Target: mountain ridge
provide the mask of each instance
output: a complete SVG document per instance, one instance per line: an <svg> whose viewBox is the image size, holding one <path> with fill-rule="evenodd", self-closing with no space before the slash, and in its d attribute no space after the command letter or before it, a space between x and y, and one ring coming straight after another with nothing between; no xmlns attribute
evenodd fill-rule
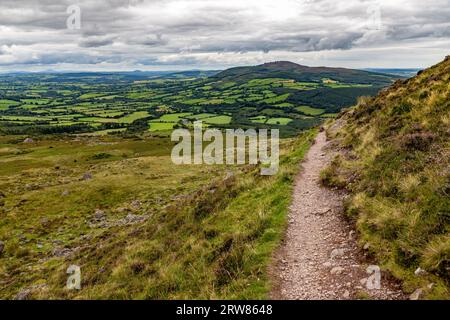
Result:
<svg viewBox="0 0 450 320"><path fill-rule="evenodd" d="M289 61L275 61L253 66L234 67L220 72L211 78L240 81L247 81L253 79L273 77L292 79L299 81L308 81L319 82L326 78L336 81L347 83L372 84L379 86L386 86L390 84L396 79L404 77L355 69L327 67L311 67L294 63Z"/></svg>

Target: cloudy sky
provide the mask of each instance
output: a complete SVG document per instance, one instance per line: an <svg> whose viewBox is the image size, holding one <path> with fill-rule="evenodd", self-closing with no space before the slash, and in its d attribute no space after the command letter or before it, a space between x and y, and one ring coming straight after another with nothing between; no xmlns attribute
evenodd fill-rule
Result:
<svg viewBox="0 0 450 320"><path fill-rule="evenodd" d="M88 0L0 0L0 72L21 70L26 71L55 70L162 70L219 69L239 65L253 65L274 60L287 60L311 66L338 66L358 68L377 67L405 68L412 67L426 67L438 62L450 53L450 0Z"/></svg>

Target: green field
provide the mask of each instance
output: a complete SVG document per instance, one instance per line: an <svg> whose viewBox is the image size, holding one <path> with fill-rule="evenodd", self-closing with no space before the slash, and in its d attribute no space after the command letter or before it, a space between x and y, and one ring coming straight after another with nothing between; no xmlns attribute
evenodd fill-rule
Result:
<svg viewBox="0 0 450 320"><path fill-rule="evenodd" d="M184 118L192 115L192 113L175 113L171 114L167 114L162 116L158 119L158 121L165 122L177 122L181 120L181 118Z"/></svg>
<svg viewBox="0 0 450 320"><path fill-rule="evenodd" d="M295 109L307 115L310 115L315 116L320 115L326 111L323 109L315 108L308 106L299 106L295 108Z"/></svg>
<svg viewBox="0 0 450 320"><path fill-rule="evenodd" d="M232 118L229 116L221 115L223 116L219 116L209 117L201 120L208 124L214 124L219 125L224 124L228 124L230 123Z"/></svg>
<svg viewBox="0 0 450 320"><path fill-rule="evenodd" d="M157 131L161 131L172 130L176 123L172 122L149 122L150 126L149 131L153 132Z"/></svg>
<svg viewBox="0 0 450 320"><path fill-rule="evenodd" d="M289 124L292 120L293 119L287 118L269 118L266 123L270 124L285 125Z"/></svg>
<svg viewBox="0 0 450 320"><path fill-rule="evenodd" d="M260 116L256 117L250 118L250 121L256 123L266 123L267 119L265 116Z"/></svg>
<svg viewBox="0 0 450 320"><path fill-rule="evenodd" d="M187 119L194 120L201 120L203 119L212 117L217 116L217 114L207 113L203 113L201 114L197 114L184 117Z"/></svg>
<svg viewBox="0 0 450 320"><path fill-rule="evenodd" d="M185 77L146 79L139 74L135 80L133 75L114 74L108 75L94 73L73 75L57 74L29 74L0 77L0 87L5 88L0 94L0 132L6 134L39 134L68 133L72 134L89 133L117 128L122 128L127 132L148 132L149 128L148 121L173 123L173 125L153 125L150 131L170 130L176 124L190 129L194 120L202 120L206 126L223 126L239 128L250 126L270 128L282 124L280 128L282 136L294 136L303 130L313 127L326 118L338 113L341 108L355 103L358 96L376 92L379 87L333 80L329 77L306 79L302 74L296 74L294 79L287 78L284 72L281 78L279 72L265 72L252 79L250 70L245 70L241 77L240 75L205 78ZM381 75L372 80L387 82ZM265 116L268 121L256 119L258 116ZM363 77L364 83L371 82Z"/></svg>
<svg viewBox="0 0 450 320"><path fill-rule="evenodd" d="M124 123L128 124L132 123L137 120L140 119L148 117L150 115L149 112L145 111L138 111L118 119L119 124L120 123Z"/></svg>

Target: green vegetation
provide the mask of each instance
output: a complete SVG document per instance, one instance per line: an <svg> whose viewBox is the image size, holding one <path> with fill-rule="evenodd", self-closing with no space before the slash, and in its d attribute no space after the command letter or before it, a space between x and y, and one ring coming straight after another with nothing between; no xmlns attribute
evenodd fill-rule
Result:
<svg viewBox="0 0 450 320"><path fill-rule="evenodd" d="M126 128L119 128L117 129L111 129L96 131L92 133L80 134L83 135L97 135L102 136L111 134L115 134L120 133L126 131Z"/></svg>
<svg viewBox="0 0 450 320"><path fill-rule="evenodd" d="M228 124L230 123L232 118L230 116L224 116L226 115L221 116L209 117L201 120L208 124L215 124L219 125L224 124Z"/></svg>
<svg viewBox="0 0 450 320"><path fill-rule="evenodd" d="M165 122L177 122L182 118L193 115L190 113L176 113L172 114L168 114L161 116L158 120L158 121Z"/></svg>
<svg viewBox="0 0 450 320"><path fill-rule="evenodd" d="M305 132L297 138L282 140L280 170L276 176L260 176L258 166L227 167L221 166L178 166L171 163L170 156L172 144L167 138L98 136L66 138L41 137L30 143L23 143L24 137L0 137L0 188L2 192L0 211L0 239L6 246L0 257L1 298L11 299L20 292L28 292L27 298L74 299L105 299L244 298L258 299L267 297L270 286L266 272L273 250L280 241L285 227L293 180L303 156L316 132ZM82 287L80 291L65 289L68 265L80 265L82 274Z"/></svg>
<svg viewBox="0 0 450 320"><path fill-rule="evenodd" d="M295 109L307 115L313 115L311 116L321 115L325 110L323 109L313 108L309 106L298 106L300 107L296 107Z"/></svg>
<svg viewBox="0 0 450 320"><path fill-rule="evenodd" d="M252 122L257 123L266 123L267 119L265 116L257 116L259 117L254 117L250 119Z"/></svg>
<svg viewBox="0 0 450 320"><path fill-rule="evenodd" d="M353 195L347 205L347 214L355 219L360 236L360 240L385 268L404 281L404 289L409 293L420 287L427 299L448 299L450 295L450 210L449 183L450 135L449 131L450 89L450 56L445 61L422 72L417 76L406 81L398 81L389 89L372 98L361 98L357 106L346 111L328 127L328 136L336 140L346 151L344 155L337 158L322 174L322 181L328 185L346 188ZM419 267L425 270L426 274L414 274Z"/></svg>
<svg viewBox="0 0 450 320"><path fill-rule="evenodd" d="M126 73L28 74L0 75L0 86L4 89L0 93L0 132L4 134L26 134L91 133L104 130L126 128L123 134L147 131L153 121L172 123L167 125L153 125L151 131L168 130L180 126L189 128L196 118L216 127L269 128L279 125L276 120L254 121L255 116L265 115L269 118L292 118L280 128L282 136L295 136L301 131L311 127L322 121L322 114L331 115L339 112L343 107L353 105L358 96L376 93L392 81L392 76L353 70L321 68L309 68L284 62L245 68L234 68L221 72L183 72L154 78L143 73Z"/></svg>
<svg viewBox="0 0 450 320"><path fill-rule="evenodd" d="M150 126L149 131L153 132L158 131L163 131L172 130L176 124L177 123L171 122L150 122Z"/></svg>
<svg viewBox="0 0 450 320"><path fill-rule="evenodd" d="M149 114L147 111L138 111L118 119L118 122L121 123L125 123L130 124L139 119L146 118L150 115Z"/></svg>
<svg viewBox="0 0 450 320"><path fill-rule="evenodd" d="M271 124L287 125L288 124L293 120L289 118L269 118L266 123Z"/></svg>

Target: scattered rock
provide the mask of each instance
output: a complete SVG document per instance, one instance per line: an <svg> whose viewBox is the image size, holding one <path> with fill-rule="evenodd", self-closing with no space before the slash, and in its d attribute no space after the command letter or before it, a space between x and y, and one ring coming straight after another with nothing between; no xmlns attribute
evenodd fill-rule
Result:
<svg viewBox="0 0 450 320"><path fill-rule="evenodd" d="M82 179L85 180L89 180L93 178L92 174L88 172L84 174Z"/></svg>
<svg viewBox="0 0 450 320"><path fill-rule="evenodd" d="M410 296L409 299L412 300L418 300L422 297L423 291L423 290L419 288L420 289L416 289Z"/></svg>
<svg viewBox="0 0 450 320"><path fill-rule="evenodd" d="M103 220L106 216L105 212L103 210L97 209L96 208L94 216L95 220L99 221Z"/></svg>
<svg viewBox="0 0 450 320"><path fill-rule="evenodd" d="M234 178L235 175L233 171L227 171L226 175L224 180L228 180Z"/></svg>
<svg viewBox="0 0 450 320"><path fill-rule="evenodd" d="M26 288L20 290L16 295L14 299L17 300L28 300L33 292L34 291L46 288L47 286L45 283L43 284L33 285L33 286Z"/></svg>
<svg viewBox="0 0 450 320"><path fill-rule="evenodd" d="M16 295L14 299L17 300L27 300L29 297L31 293L31 290L29 289L21 289Z"/></svg>
<svg viewBox="0 0 450 320"><path fill-rule="evenodd" d="M364 244L363 248L364 250L368 250L370 247L370 242L369 244L368 242Z"/></svg>
<svg viewBox="0 0 450 320"><path fill-rule="evenodd" d="M35 141L31 138L27 138L22 142L27 143L32 143Z"/></svg>
<svg viewBox="0 0 450 320"><path fill-rule="evenodd" d="M348 236L349 240L353 240L355 236L355 232L356 231L352 230L350 231Z"/></svg>
<svg viewBox="0 0 450 320"><path fill-rule="evenodd" d="M346 290L343 295L343 298L348 299L350 296L350 292L347 290Z"/></svg>
<svg viewBox="0 0 450 320"><path fill-rule="evenodd" d="M363 268L367 262L354 240L358 237L358 233L343 215L342 199L345 195L340 191L333 191L320 185L320 171L332 161L334 150L330 150L333 145L327 144L325 133L318 133L315 144L311 146L302 164L303 170L295 181L292 201L289 214L289 224L282 248L278 253L271 274L280 285L270 294L273 299L291 299L324 300L337 299L346 300L355 298L358 291L363 291L368 279L359 280L364 277L368 277ZM405 297L393 282L386 281L382 288L371 292L370 298L377 299L401 299ZM282 264L282 259L299 262L295 263ZM346 122L341 122L342 127Z"/></svg>
<svg viewBox="0 0 450 320"><path fill-rule="evenodd" d="M35 190L39 188L40 187L34 184L26 184L25 187L26 190L30 191Z"/></svg>
<svg viewBox="0 0 450 320"><path fill-rule="evenodd" d="M342 257L344 255L345 251L345 249L341 248L337 249L334 249L331 253L330 255L331 259L338 258L338 257Z"/></svg>
<svg viewBox="0 0 450 320"><path fill-rule="evenodd" d="M81 236L80 239L82 241L88 241L92 239L92 235L88 234Z"/></svg>
<svg viewBox="0 0 450 320"><path fill-rule="evenodd" d="M40 222L41 226L45 228L49 226L49 222L48 218L44 217L40 219Z"/></svg>
<svg viewBox="0 0 450 320"><path fill-rule="evenodd" d="M147 218L148 217L144 215L140 215L128 214L127 216L122 219L121 219L115 224L120 225L126 225L133 224L145 221Z"/></svg>
<svg viewBox="0 0 450 320"><path fill-rule="evenodd" d="M127 211L129 211L129 209L125 207L120 207L115 210L117 213L123 213Z"/></svg>
<svg viewBox="0 0 450 320"><path fill-rule="evenodd" d="M66 248L55 248L53 251L53 255L59 257L65 257L71 254L72 251L70 249Z"/></svg>
<svg viewBox="0 0 450 320"><path fill-rule="evenodd" d="M133 200L131 204L132 208L136 209L136 210L141 208L142 205L140 201L138 200Z"/></svg>
<svg viewBox="0 0 450 320"><path fill-rule="evenodd" d="M427 274L426 270L423 269L419 267L415 270L414 274L417 276L419 276Z"/></svg>
<svg viewBox="0 0 450 320"><path fill-rule="evenodd" d="M63 196L68 196L69 195L69 191L68 190L64 190L61 194Z"/></svg>
<svg viewBox="0 0 450 320"><path fill-rule="evenodd" d="M337 266L339 267L335 267L331 269L330 273L333 274L339 275L340 274L344 271L344 268Z"/></svg>

